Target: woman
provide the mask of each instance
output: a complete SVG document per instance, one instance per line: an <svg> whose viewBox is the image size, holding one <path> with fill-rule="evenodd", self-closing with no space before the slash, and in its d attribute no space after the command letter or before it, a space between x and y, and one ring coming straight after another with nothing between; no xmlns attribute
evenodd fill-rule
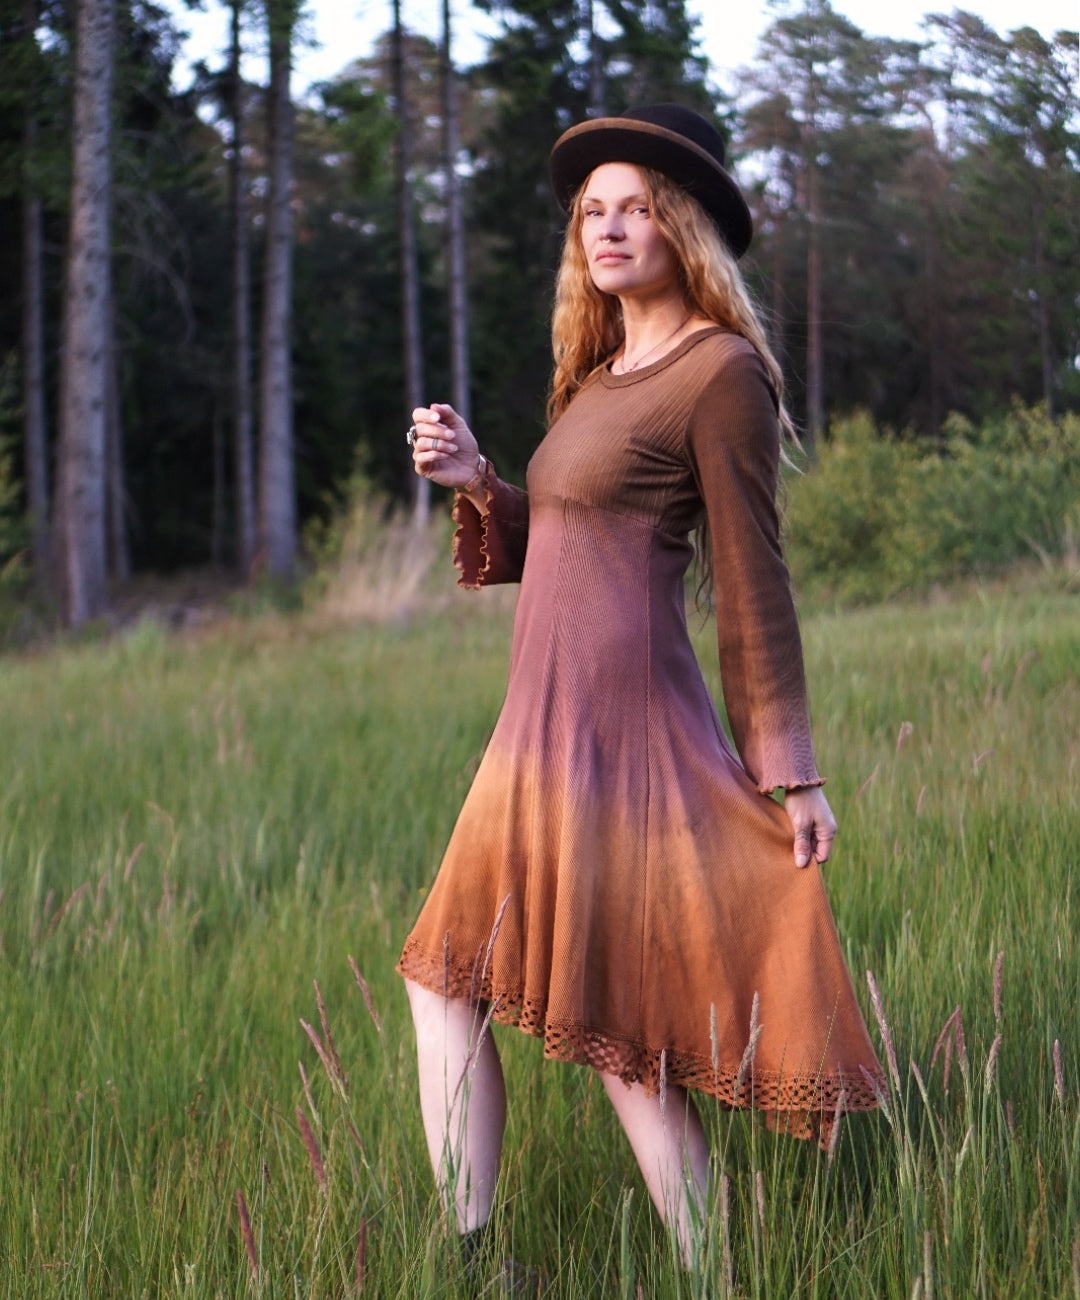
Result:
<svg viewBox="0 0 1080 1300"><path fill-rule="evenodd" d="M422 1110L431 1159L469 1250L483 1235L495 1190L505 1109L502 1072L483 1012L544 1038L546 1055L595 1067L627 1134L654 1202L691 1263L693 1216L705 1198L709 1148L687 1089L700 1088L726 1105L762 1108L773 1127L820 1139L840 1110L872 1109L879 1070L845 967L820 877L836 828L813 757L797 626L774 507L782 430L792 429L781 400L782 380L735 266L751 240L751 214L724 165L723 139L699 115L669 104L578 124L559 139L550 158L554 190L569 216L553 321L555 364L547 435L528 466L527 493L501 482L464 422L444 403L415 411L411 440L416 471L457 491L454 556L466 587L521 580L507 698L433 887L401 958L417 1032ZM722 683L735 751L722 730L687 637L683 589L694 527L706 525L715 588Z"/></svg>

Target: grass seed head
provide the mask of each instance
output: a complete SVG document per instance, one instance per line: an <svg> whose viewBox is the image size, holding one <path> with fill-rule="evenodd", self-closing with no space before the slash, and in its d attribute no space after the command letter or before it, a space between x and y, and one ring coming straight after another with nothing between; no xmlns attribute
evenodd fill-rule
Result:
<svg viewBox="0 0 1080 1300"><path fill-rule="evenodd" d="M135 867L145 848L145 842L140 842L134 849L128 858L125 865L123 875L123 879L125 883L129 882Z"/></svg>
<svg viewBox="0 0 1080 1300"><path fill-rule="evenodd" d="M891 1077L894 1088L898 1094L900 1090L900 1079L896 1053L890 1028L885 1015L879 990L872 971L867 970L866 975L870 991L872 1004L885 1047Z"/></svg>
<svg viewBox="0 0 1080 1300"><path fill-rule="evenodd" d="M931 1060L931 1071L940 1052L944 1053L943 1072L943 1090L947 1095L948 1091L953 1046L955 1025L961 1009L957 1006L947 1019L936 1041Z"/></svg>
<svg viewBox="0 0 1080 1300"><path fill-rule="evenodd" d="M484 957L484 965L483 974L485 978L490 970L492 961L494 947L499 934L504 916L511 899L511 895L507 894L501 904L491 929Z"/></svg>
<svg viewBox="0 0 1080 1300"><path fill-rule="evenodd" d="M329 1025L325 1002L319 983L313 980L320 1020L327 1052L333 1066L334 1074L347 1098L349 1091L349 1084L340 1059Z"/></svg>
<svg viewBox="0 0 1080 1300"><path fill-rule="evenodd" d="M753 1066L756 1054L756 1049L763 1030L762 1026L759 1022L759 1016L760 1004L759 995L756 991L753 998L750 1025L750 1033L747 1045L742 1057L735 1081L733 1099L737 1104L747 1077L752 1075Z"/></svg>
<svg viewBox="0 0 1080 1300"><path fill-rule="evenodd" d="M1056 1097L1060 1105L1064 1108L1065 1102L1065 1089L1060 1040L1055 1039L1053 1046L1054 1084Z"/></svg>
<svg viewBox="0 0 1080 1300"><path fill-rule="evenodd" d="M354 958L350 955L348 960L355 979L362 995L369 1014L378 1032L381 1036L382 1030L381 1020L375 1007L374 1000L369 987Z"/></svg>
<svg viewBox="0 0 1080 1300"><path fill-rule="evenodd" d="M872 1090L879 1108L887 1122L892 1126L892 1115L888 1098L882 1090L880 1078L860 1063L859 1070L865 1082Z"/></svg>
<svg viewBox="0 0 1080 1300"><path fill-rule="evenodd" d="M968 1062L966 1050L966 1042L961 1011L959 1005L956 1009L955 1033L958 1062L962 1073L966 1080L968 1069Z"/></svg>
<svg viewBox="0 0 1080 1300"><path fill-rule="evenodd" d="M348 1095L348 1080L335 1067L333 1060L318 1034L310 1024L301 1018L299 1022L315 1048L333 1087L347 1099Z"/></svg>
<svg viewBox="0 0 1080 1300"><path fill-rule="evenodd" d="M242 1190L238 1189L236 1193L236 1200L242 1236L254 1280L257 1282L259 1278L259 1266L254 1237L247 1206Z"/></svg>
<svg viewBox="0 0 1080 1300"><path fill-rule="evenodd" d="M321 1190L324 1195L328 1195L328 1182L319 1147L315 1137L301 1107L297 1106L295 1112L302 1139Z"/></svg>
<svg viewBox="0 0 1080 1300"><path fill-rule="evenodd" d="M988 1096L993 1084L1001 1048L1002 1038L999 1033L993 1040L988 1057L984 1073L984 1096Z"/></svg>
<svg viewBox="0 0 1080 1300"><path fill-rule="evenodd" d="M320 1123L318 1113L314 1103L306 1071L302 1061L298 1065L305 1097L310 1111L316 1123Z"/></svg>
<svg viewBox="0 0 1080 1300"><path fill-rule="evenodd" d="M968 1126L959 1151L956 1162L956 1169L959 1170L969 1149L974 1132L974 1124Z"/></svg>
<svg viewBox="0 0 1080 1300"><path fill-rule="evenodd" d="M993 1002L995 1021L1000 1027L1002 1012L1003 976L1004 960L1004 950L998 952L995 963L993 989Z"/></svg>

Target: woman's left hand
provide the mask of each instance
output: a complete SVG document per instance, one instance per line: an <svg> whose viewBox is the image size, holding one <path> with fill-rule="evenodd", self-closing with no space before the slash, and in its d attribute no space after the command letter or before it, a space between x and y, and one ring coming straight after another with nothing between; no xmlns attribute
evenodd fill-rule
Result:
<svg viewBox="0 0 1080 1300"><path fill-rule="evenodd" d="M442 486L459 489L476 476L478 465L478 451L476 439L464 420L449 404L434 403L430 406L413 410L413 460L416 473Z"/></svg>
<svg viewBox="0 0 1080 1300"><path fill-rule="evenodd" d="M815 786L785 791L784 806L793 827L795 864L799 868L806 868L813 857L819 864L824 864L830 856L831 848L837 829L837 823L821 787Z"/></svg>

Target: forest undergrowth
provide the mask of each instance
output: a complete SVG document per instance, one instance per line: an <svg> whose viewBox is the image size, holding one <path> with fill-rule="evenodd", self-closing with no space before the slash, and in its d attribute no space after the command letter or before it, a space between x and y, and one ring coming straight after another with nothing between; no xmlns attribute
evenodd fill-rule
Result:
<svg viewBox="0 0 1080 1300"><path fill-rule="evenodd" d="M394 959L436 867L504 691L511 612L507 599L459 592L435 613L350 624L351 611L231 618L189 634L146 619L113 639L0 659L0 1296L293 1296L462 1297L470 1294L444 1236L419 1123L411 1026ZM879 1114L845 1119L831 1153L767 1133L759 1116L704 1107L716 1164L697 1272L682 1272L658 1224L602 1090L585 1069L544 1063L537 1041L499 1029L511 1105L496 1223L503 1251L539 1272L551 1297L1080 1297L1080 925L1072 895L1080 870L1080 644L1074 594L1046 582L1014 583L918 602L808 613L803 625L819 755L842 830L825 878L853 976L889 1080ZM691 620L712 687L719 692L711 628Z"/></svg>

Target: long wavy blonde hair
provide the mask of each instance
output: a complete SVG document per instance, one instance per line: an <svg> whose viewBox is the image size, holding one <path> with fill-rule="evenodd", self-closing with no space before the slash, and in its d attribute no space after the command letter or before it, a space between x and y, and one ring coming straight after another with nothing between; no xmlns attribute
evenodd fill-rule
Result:
<svg viewBox="0 0 1080 1300"><path fill-rule="evenodd" d="M641 168L652 217L676 256L683 295L689 310L746 338L761 355L776 395L783 433L797 442L794 426L783 402L783 375L735 261L707 212L682 187L653 169ZM580 189L572 204L557 278L551 337L555 363L547 409L549 425L563 413L578 390L598 368L610 360L625 340L619 299L598 290L592 280L581 237L583 214Z"/></svg>

